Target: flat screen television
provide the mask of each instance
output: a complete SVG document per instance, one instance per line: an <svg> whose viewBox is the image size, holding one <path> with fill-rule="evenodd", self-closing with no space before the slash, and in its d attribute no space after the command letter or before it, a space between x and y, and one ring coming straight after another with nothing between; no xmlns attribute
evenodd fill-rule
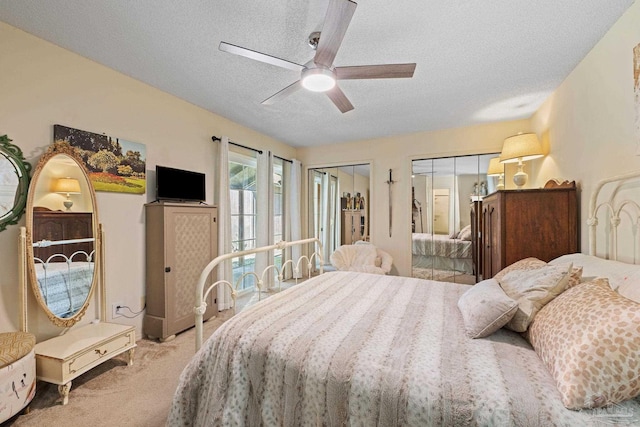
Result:
<svg viewBox="0 0 640 427"><path fill-rule="evenodd" d="M197 172L161 166L156 166L156 198L159 200L167 200L196 202L204 202L206 198L205 193L205 174Z"/></svg>

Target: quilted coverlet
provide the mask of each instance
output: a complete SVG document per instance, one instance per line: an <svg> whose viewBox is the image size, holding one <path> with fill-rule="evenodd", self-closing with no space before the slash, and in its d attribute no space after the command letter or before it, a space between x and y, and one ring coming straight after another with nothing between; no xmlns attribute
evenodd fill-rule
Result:
<svg viewBox="0 0 640 427"><path fill-rule="evenodd" d="M442 235L422 233L412 233L412 253L415 255L436 256L448 258L472 258L472 242L467 240L451 239L447 235Z"/></svg>
<svg viewBox="0 0 640 427"><path fill-rule="evenodd" d="M316 426L320 425L393 426L564 426L609 425L608 413L566 410L563 405L552 378L528 343L515 332L500 330L487 338L473 340L465 336L462 320L456 304L466 285L348 272L333 272L322 275L275 295L231 318L214 333L183 371L167 422L171 426ZM640 402L633 400L616 407L614 417L624 414L640 414Z"/></svg>

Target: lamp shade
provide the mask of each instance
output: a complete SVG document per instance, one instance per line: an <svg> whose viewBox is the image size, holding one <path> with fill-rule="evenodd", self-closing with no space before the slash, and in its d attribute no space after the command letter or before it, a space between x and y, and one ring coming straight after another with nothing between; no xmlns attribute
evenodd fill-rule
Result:
<svg viewBox="0 0 640 427"><path fill-rule="evenodd" d="M500 157L495 157L490 159L490 162L488 167L487 176L499 176L503 174L504 174L504 165L500 163Z"/></svg>
<svg viewBox="0 0 640 427"><path fill-rule="evenodd" d="M505 139L500 157L500 163L512 163L530 160L544 156L543 155L542 147L535 133L522 133L507 138Z"/></svg>
<svg viewBox="0 0 640 427"><path fill-rule="evenodd" d="M66 177L68 178L60 178L55 181L53 185L53 191L57 193L76 194L80 194L81 192L79 182L77 179Z"/></svg>

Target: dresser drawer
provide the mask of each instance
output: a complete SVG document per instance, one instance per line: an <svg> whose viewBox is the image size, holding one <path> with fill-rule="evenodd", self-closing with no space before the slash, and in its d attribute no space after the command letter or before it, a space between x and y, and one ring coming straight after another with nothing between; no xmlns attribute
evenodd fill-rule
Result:
<svg viewBox="0 0 640 427"><path fill-rule="evenodd" d="M135 342L135 331L130 331L122 335L117 336L107 342L104 342L88 350L74 358L66 362L63 370L66 375L72 375L84 372L89 369L134 346Z"/></svg>

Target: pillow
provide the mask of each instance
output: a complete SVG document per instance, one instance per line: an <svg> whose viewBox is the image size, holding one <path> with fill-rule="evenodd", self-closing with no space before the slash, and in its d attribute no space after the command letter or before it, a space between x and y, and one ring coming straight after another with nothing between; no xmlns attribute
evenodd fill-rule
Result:
<svg viewBox="0 0 640 427"><path fill-rule="evenodd" d="M459 235L458 233L457 239L471 241L472 233L471 229L471 225L468 225L461 229Z"/></svg>
<svg viewBox="0 0 640 427"><path fill-rule="evenodd" d="M596 279L568 290L545 306L535 318L529 329L527 338L554 378L564 404L568 409L594 408L616 403L640 395L640 304L620 296L609 287L606 279Z"/></svg>
<svg viewBox="0 0 640 427"><path fill-rule="evenodd" d="M507 295L518 302L518 308L512 319L506 324L507 328L517 332L525 332L539 310L546 304L566 289L569 281L572 264L567 265L547 266L532 270L514 270L506 274L499 283Z"/></svg>
<svg viewBox="0 0 640 427"><path fill-rule="evenodd" d="M494 275L494 279L496 279L499 283L505 275L511 271L518 270L531 270L543 267L547 265L547 263L543 261L536 258L530 257L531 258L526 258L516 262L506 267L499 272Z"/></svg>
<svg viewBox="0 0 640 427"><path fill-rule="evenodd" d="M583 270L583 266L578 266L570 268L570 274L567 289L578 285L581 283L595 279L596 277L582 277ZM546 265L557 265L566 266L568 270L570 263L564 263L552 264L550 263Z"/></svg>
<svg viewBox="0 0 640 427"><path fill-rule="evenodd" d="M583 275L590 276L603 277L607 278L611 288L620 294L636 302L640 303L640 265L629 264L618 261L604 259L589 255L578 253L561 256L549 262L553 264L571 262L575 265L582 265L584 270Z"/></svg>
<svg viewBox="0 0 640 427"><path fill-rule="evenodd" d="M458 301L458 306L462 315L465 327L466 334L471 338L480 338L488 336L502 327L512 318L518 307L518 303L506 295L496 280L492 279L487 279L475 285L461 296Z"/></svg>

